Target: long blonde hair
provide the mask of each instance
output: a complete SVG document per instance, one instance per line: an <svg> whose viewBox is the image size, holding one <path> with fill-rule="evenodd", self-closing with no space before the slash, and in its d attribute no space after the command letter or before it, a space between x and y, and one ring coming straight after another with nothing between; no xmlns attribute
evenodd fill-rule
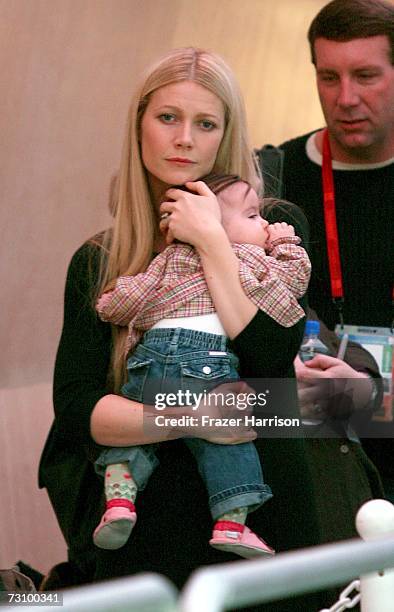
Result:
<svg viewBox="0 0 394 612"><path fill-rule="evenodd" d="M157 220L154 204L151 200L146 174L141 157L139 138L141 120L153 92L159 88L179 81L192 81L201 85L216 95L223 102L225 110L225 130L212 171L217 173L236 174L259 190L261 180L252 155L246 125L246 114L242 95L232 71L220 56L207 51L191 47L175 49L169 52L147 70L135 92L130 105L119 171L112 193L111 203L114 220L113 227L103 233L101 269L96 295L113 286L117 277L123 275L133 275L145 270L151 261ZM124 377L124 352L125 332L113 326L112 383L117 391Z"/></svg>

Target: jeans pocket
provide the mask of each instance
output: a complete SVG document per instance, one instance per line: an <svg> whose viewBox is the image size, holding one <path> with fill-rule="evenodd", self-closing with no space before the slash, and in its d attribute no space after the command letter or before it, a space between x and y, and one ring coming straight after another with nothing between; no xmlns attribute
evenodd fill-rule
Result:
<svg viewBox="0 0 394 612"><path fill-rule="evenodd" d="M231 367L231 361L229 357L206 357L194 359L193 361L180 363L182 391L188 390L198 392L205 390L209 390L228 380L237 378L237 374L235 369Z"/></svg>
<svg viewBox="0 0 394 612"><path fill-rule="evenodd" d="M121 392L123 396L140 402L144 402L145 397L145 384L153 359L139 359L132 355L127 361L127 372L128 378L126 383L122 387Z"/></svg>

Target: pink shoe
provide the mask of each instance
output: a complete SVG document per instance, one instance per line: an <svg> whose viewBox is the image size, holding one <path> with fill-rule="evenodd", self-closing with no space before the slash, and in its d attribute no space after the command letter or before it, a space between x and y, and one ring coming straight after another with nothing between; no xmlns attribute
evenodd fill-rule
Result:
<svg viewBox="0 0 394 612"><path fill-rule="evenodd" d="M123 546L127 541L136 522L137 518L134 504L126 500L113 500L107 503L107 510L103 515L99 524L93 534L93 540L95 545L100 548L110 550L114 550ZM124 502L122 503L115 503L113 502Z"/></svg>
<svg viewBox="0 0 394 612"><path fill-rule="evenodd" d="M212 538L208 543L214 548L233 553L245 558L254 558L264 556L273 556L275 552L263 539L258 536L247 527L231 521L218 521L214 526Z"/></svg>

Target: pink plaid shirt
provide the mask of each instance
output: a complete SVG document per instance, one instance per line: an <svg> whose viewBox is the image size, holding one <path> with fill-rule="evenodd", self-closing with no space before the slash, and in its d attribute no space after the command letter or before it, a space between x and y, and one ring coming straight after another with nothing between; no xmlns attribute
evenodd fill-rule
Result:
<svg viewBox="0 0 394 612"><path fill-rule="evenodd" d="M145 272L132 276L119 277L114 290L103 295L99 300L96 307L101 319L117 325L129 326L127 345L127 352L134 348L145 331L150 329L155 323L166 318L189 317L216 312L205 280L200 258L192 246L182 243L177 243L169 246L161 253L155 257ZM239 260L239 275L242 286L246 294L255 305L284 327L290 327L302 318L305 313L296 300L306 293L311 271L311 265L306 251L298 245L300 241L299 237L279 238L273 244L273 249L268 256L262 247L248 244L232 244L233 249Z"/></svg>

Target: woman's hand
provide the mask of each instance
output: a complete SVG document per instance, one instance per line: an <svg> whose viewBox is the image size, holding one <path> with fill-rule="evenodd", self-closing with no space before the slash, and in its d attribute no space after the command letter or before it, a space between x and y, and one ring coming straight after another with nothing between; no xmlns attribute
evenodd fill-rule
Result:
<svg viewBox="0 0 394 612"><path fill-rule="evenodd" d="M221 211L215 195L203 181L185 183L186 187L196 192L192 193L174 188L167 189L165 196L170 199L161 203L160 212L161 217L160 226L161 231L166 234L166 240L167 244L171 243L175 238L198 248L202 246L207 239L207 232L213 233L224 231L221 225Z"/></svg>
<svg viewBox="0 0 394 612"><path fill-rule="evenodd" d="M107 446L130 446L160 442L185 437L196 437L220 444L236 444L254 440L257 435L250 426L245 424L245 417L251 415L252 409L247 404L247 396L255 392L243 381L237 381L220 385L207 394L202 394L202 400L194 406L188 405L160 408L154 405L142 404L117 395L108 395L101 398L94 408L91 419L91 434L97 444ZM228 419L236 419L235 424L230 424Z"/></svg>
<svg viewBox="0 0 394 612"><path fill-rule="evenodd" d="M339 359L325 355L319 354L304 364L297 355L294 364L296 373L301 413L303 417L315 418L324 413L337 418L347 418L353 410L361 410L367 406L371 397L373 386L371 381L366 373L357 371L345 362Z"/></svg>
<svg viewBox="0 0 394 612"><path fill-rule="evenodd" d="M250 416L252 412L252 407L246 405L245 399L250 394L254 394L254 390L244 382L240 381L231 383L225 383L213 389L206 399L196 412L199 422L199 431L197 435L194 429L189 429L187 433L195 437L199 437L217 444L235 444L242 443L254 440L257 434L251 427L245 424L245 417ZM229 425L230 419L234 419L235 425Z"/></svg>
<svg viewBox="0 0 394 612"><path fill-rule="evenodd" d="M195 437L219 444L236 444L251 441L256 438L256 433L250 426L245 423L245 417L251 414L252 408L248 406L247 396L255 393L245 382L237 381L220 385L207 394L201 393L197 402L193 405L160 408L144 405L144 432L145 440L154 441L187 437Z"/></svg>

